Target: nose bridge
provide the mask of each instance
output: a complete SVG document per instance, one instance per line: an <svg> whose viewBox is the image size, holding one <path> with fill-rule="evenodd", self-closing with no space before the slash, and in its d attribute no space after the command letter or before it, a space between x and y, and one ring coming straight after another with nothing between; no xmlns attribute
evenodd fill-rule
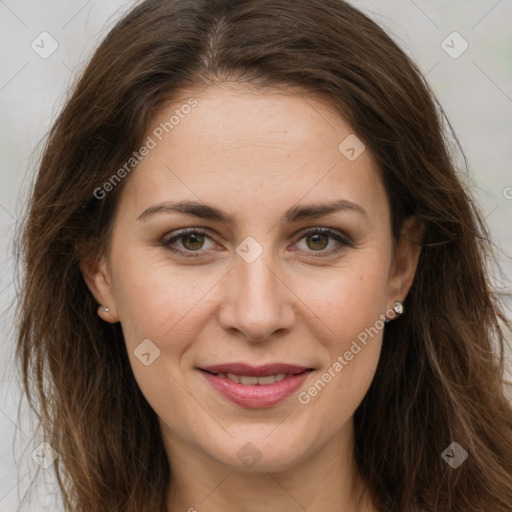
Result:
<svg viewBox="0 0 512 512"><path fill-rule="evenodd" d="M249 287L254 291L260 293L269 293L269 288L275 287L275 277L272 268L276 266L273 255L272 238L269 233L265 234L258 233L256 237L248 236L237 246L236 250L237 256L234 273L240 281L239 282Z"/></svg>
<svg viewBox="0 0 512 512"><path fill-rule="evenodd" d="M275 273L272 255L270 250L266 250L250 263L242 259L237 262L235 273L240 284L240 298L248 299L251 303L253 302L271 305L277 299L278 289L277 291L278 280Z"/></svg>
<svg viewBox="0 0 512 512"><path fill-rule="evenodd" d="M225 327L234 327L243 332L248 339L259 340L269 337L274 331L290 327L293 317L286 288L279 278L279 265L274 261L272 248L264 247L252 237L248 237L237 248L238 256L235 261L234 267L230 273L230 296L227 301L229 305L227 313L222 317ZM270 237L266 237L267 243Z"/></svg>

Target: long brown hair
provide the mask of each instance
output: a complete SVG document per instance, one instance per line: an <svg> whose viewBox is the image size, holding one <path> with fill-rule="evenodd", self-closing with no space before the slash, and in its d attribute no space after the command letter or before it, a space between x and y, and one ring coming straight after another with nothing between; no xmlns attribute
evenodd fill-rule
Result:
<svg viewBox="0 0 512 512"><path fill-rule="evenodd" d="M97 316L97 306L82 277L78 262L99 255L107 246L112 214L129 175L99 200L96 193L142 144L154 112L181 92L227 81L263 89L290 90L321 96L348 121L376 158L390 200L394 243L398 239L403 220L414 213L426 226L416 278L405 302L406 314L386 326L381 356L373 383L355 414L356 461L380 511L510 512L512 508L512 408L504 393L504 332L510 325L488 279L494 255L487 228L448 150L446 117L417 67L379 26L343 0L147 0L134 7L108 34L83 72L47 138L17 254L24 270L20 290L17 354L30 404L37 413L47 441L60 454L54 465L67 510L90 512L119 511L150 512L165 510L165 491L172 479L155 414L139 390L130 367L120 326L107 324ZM470 455L456 470L440 455L455 441Z"/></svg>

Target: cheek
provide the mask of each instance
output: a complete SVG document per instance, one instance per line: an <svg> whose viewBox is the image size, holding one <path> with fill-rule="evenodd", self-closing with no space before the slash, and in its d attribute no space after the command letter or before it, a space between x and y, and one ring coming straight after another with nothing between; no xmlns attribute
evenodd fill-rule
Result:
<svg viewBox="0 0 512 512"><path fill-rule="evenodd" d="M332 421L337 422L335 411L350 415L356 409L371 384L379 359L385 325L384 318L387 297L386 292L388 270L384 262L375 260L373 264L368 263L354 272L354 268L341 270L321 287L315 286L308 296L308 306L323 321L325 336L318 337L330 359L320 373L313 386L306 390L302 403L317 403L317 407L333 410Z"/></svg>
<svg viewBox="0 0 512 512"><path fill-rule="evenodd" d="M132 352L144 339L150 339L159 347L162 353L171 356L171 362L178 359L189 346L192 340L197 339L205 322L205 317L212 314L210 306L215 295L216 287L224 272L213 272L211 268L191 267L180 267L172 264L164 257L145 256L142 250L139 255L134 251L126 251L124 258L119 258L119 264L116 268L114 283L116 303L128 350Z"/></svg>
<svg viewBox="0 0 512 512"><path fill-rule="evenodd" d="M372 326L381 314L385 312L387 300L387 281L388 271L387 262L382 258L375 257L371 254L366 257L362 254L355 262L331 271L320 281L313 279L303 279L297 280L297 295L301 296L310 308L313 314L319 317L328 328L329 338L329 343L342 348L367 327Z"/></svg>
<svg viewBox="0 0 512 512"><path fill-rule="evenodd" d="M145 258L143 253L127 252L116 268L114 283L116 302L132 370L139 387L146 399L159 416L165 416L171 411L180 411L180 419L188 424L198 413L195 404L184 386L180 366L187 351L198 338L205 323L200 320L206 316L205 308L208 304L208 293L219 279L205 273L201 278L192 279L193 271L185 272L155 258Z"/></svg>

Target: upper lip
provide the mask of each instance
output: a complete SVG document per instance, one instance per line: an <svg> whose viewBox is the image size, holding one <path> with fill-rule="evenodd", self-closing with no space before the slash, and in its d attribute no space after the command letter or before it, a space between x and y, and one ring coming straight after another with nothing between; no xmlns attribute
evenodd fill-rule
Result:
<svg viewBox="0 0 512 512"><path fill-rule="evenodd" d="M312 368L284 363L276 363L259 366L254 366L239 362L233 362L231 363L219 364L199 368L212 373L231 373L244 376L251 376L260 377L279 374L281 373L288 374L298 374L303 372L306 370L312 370Z"/></svg>

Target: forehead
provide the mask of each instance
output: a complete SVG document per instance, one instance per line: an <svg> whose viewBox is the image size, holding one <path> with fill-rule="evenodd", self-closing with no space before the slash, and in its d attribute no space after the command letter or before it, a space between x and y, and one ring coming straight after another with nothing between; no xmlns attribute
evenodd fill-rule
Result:
<svg viewBox="0 0 512 512"><path fill-rule="evenodd" d="M123 194L134 208L148 207L148 202L189 199L202 200L226 210L233 209L288 207L303 198L309 202L334 201L342 198L360 203L369 210L381 207L386 199L375 160L354 133L347 121L324 101L306 94L286 91L272 92L221 86L199 91L188 91L159 110L149 124L147 135L156 143L133 172Z"/></svg>

